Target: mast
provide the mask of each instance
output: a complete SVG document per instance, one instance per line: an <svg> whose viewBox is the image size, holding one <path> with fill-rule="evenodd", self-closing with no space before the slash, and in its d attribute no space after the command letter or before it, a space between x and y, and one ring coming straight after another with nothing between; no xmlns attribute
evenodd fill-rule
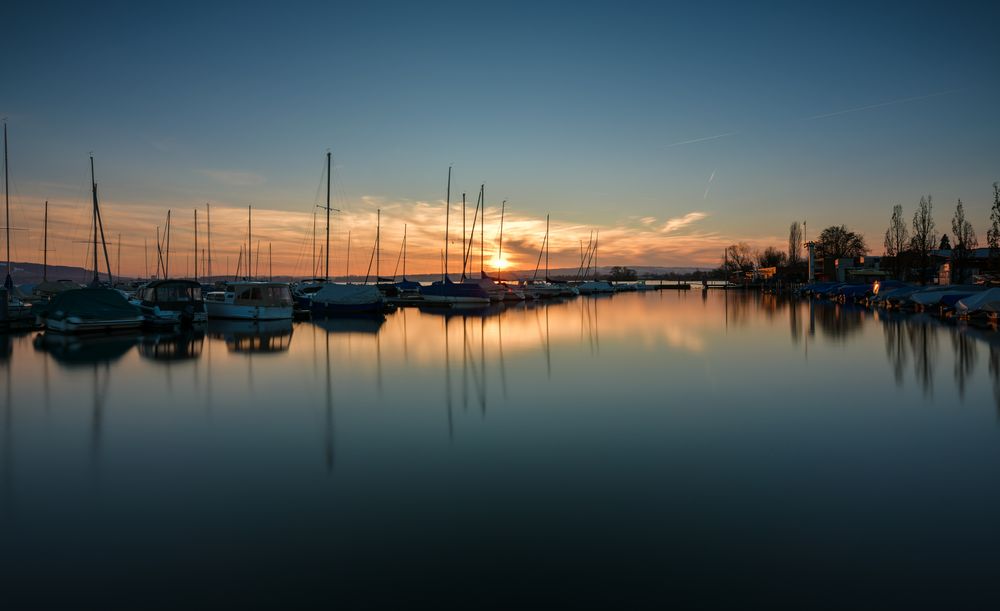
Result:
<svg viewBox="0 0 1000 611"><path fill-rule="evenodd" d="M48 202L46 199L44 210L43 233L43 282L47 281L47 228L48 206Z"/></svg>
<svg viewBox="0 0 1000 611"><path fill-rule="evenodd" d="M505 206L506 200L503 200L502 204L500 225L499 240L497 260L497 278L500 279L500 274L502 262L502 249L503 227L504 220Z"/></svg>
<svg viewBox="0 0 1000 611"><path fill-rule="evenodd" d="M10 231L9 202L9 173L8 150L7 127L6 120L4 120L4 174L5 204L5 221L6 243L6 277L4 283L5 288L13 288L13 282L11 272L11 263L10 246L11 242Z"/></svg>
<svg viewBox="0 0 1000 611"><path fill-rule="evenodd" d="M349 285L350 281L350 266L349 268L350 260L351 238L351 232L349 229L348 239L347 258L347 263L346 268L347 274L346 281Z"/></svg>
<svg viewBox="0 0 1000 611"><path fill-rule="evenodd" d="M206 205L207 235L207 275L210 279L212 276L212 260L211 237L210 212L210 205L207 201Z"/></svg>
<svg viewBox="0 0 1000 611"><path fill-rule="evenodd" d="M406 281L406 250L407 228L407 224L404 224L403 250L403 281Z"/></svg>
<svg viewBox="0 0 1000 611"><path fill-rule="evenodd" d="M260 278L260 272L259 268L260 264L260 248L261 242L259 238L258 240L256 254L255 253L256 260L255 262L256 266L254 269L254 278Z"/></svg>
<svg viewBox="0 0 1000 611"><path fill-rule="evenodd" d="M549 280L549 214L547 214L546 219L546 225L545 248L545 281L548 282Z"/></svg>
<svg viewBox="0 0 1000 611"><path fill-rule="evenodd" d="M315 276L316 272L316 212L314 208L313 213L312 236L311 268L311 275Z"/></svg>
<svg viewBox="0 0 1000 611"><path fill-rule="evenodd" d="M97 245L97 234L98 230L97 211L98 204L97 189L94 172L94 160L91 154L90 159L92 182L92 213L93 235L93 263L94 271L93 286L99 286ZM6 149L6 126L5 128L5 151ZM5 154L5 168L6 166L6 152ZM8 245L9 243L9 229L8 231ZM9 262L8 264L8 277L9 275Z"/></svg>
<svg viewBox="0 0 1000 611"><path fill-rule="evenodd" d="M113 284L113 280L108 253L107 246L105 239L103 228L103 224L98 204L96 182L94 178L94 172L93 157L91 154L92 185L93 189L95 222L95 240L94 244L95 252L95 279L99 278L96 266L97 257L96 254L96 245L97 229L99 228L100 232L101 242L109 278L109 284Z"/></svg>
<svg viewBox="0 0 1000 611"><path fill-rule="evenodd" d="M325 256L325 265L324 280L329 282L330 237L330 214L331 208L330 204L332 175L331 177L332 157L332 153L327 150L327 185L326 204L325 208L326 212L326 233Z"/></svg>
<svg viewBox="0 0 1000 611"><path fill-rule="evenodd" d="M148 255L148 248L147 239L148 238L144 237L144 259L145 279L149 279Z"/></svg>
<svg viewBox="0 0 1000 611"><path fill-rule="evenodd" d="M252 207L248 205L248 237L246 251L246 275L248 280L252 279L250 278L252 269L251 265L252 235Z"/></svg>
<svg viewBox="0 0 1000 611"><path fill-rule="evenodd" d="M375 246L376 250L376 259L375 263L376 269L376 286L378 286L380 279L380 208L377 211L377 221L376 242Z"/></svg>
<svg viewBox="0 0 1000 611"><path fill-rule="evenodd" d="M194 211L194 281L197 282L198 280L198 229L197 208Z"/></svg>
<svg viewBox="0 0 1000 611"><path fill-rule="evenodd" d="M482 202L482 218L480 222L481 230L481 270L480 268L481 278L485 277L484 270L484 265L485 221L485 207L484 184L481 187L480 195Z"/></svg>
<svg viewBox="0 0 1000 611"><path fill-rule="evenodd" d="M463 241L462 250L463 255L462 260L463 264L461 276L461 280L465 281L465 275L468 255L465 241L466 229L466 195L463 191L462 198L462 212L463 216L462 223L462 237Z"/></svg>
<svg viewBox="0 0 1000 611"><path fill-rule="evenodd" d="M162 253L160 235L160 228L158 225L156 228L157 235L156 239L157 251L157 278L162 270Z"/></svg>
<svg viewBox="0 0 1000 611"><path fill-rule="evenodd" d="M445 283L448 279L448 253L449 231L450 207L450 188L452 168L453 167L449 166L448 173L448 178L446 196L446 225L445 246L443 258L443 280Z"/></svg>
<svg viewBox="0 0 1000 611"><path fill-rule="evenodd" d="M269 242L269 246L268 253L269 257L268 261L269 265L269 282L273 280L273 269L272 248L272 244L273 243Z"/></svg>
<svg viewBox="0 0 1000 611"><path fill-rule="evenodd" d="M116 272L116 276L121 277L121 271L120 267L121 263L121 235L119 232L118 237L117 251Z"/></svg>
<svg viewBox="0 0 1000 611"><path fill-rule="evenodd" d="M164 279L169 279L169 267L170 245L170 229L171 211L168 209L165 233L166 248L164 270Z"/></svg>

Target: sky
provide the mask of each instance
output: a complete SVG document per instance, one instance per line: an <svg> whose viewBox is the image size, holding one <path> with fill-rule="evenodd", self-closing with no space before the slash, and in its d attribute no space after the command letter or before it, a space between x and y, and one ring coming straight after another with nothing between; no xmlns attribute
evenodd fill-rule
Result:
<svg viewBox="0 0 1000 611"><path fill-rule="evenodd" d="M204 204L211 201L214 274L233 270L246 237L247 206L254 210L253 248L272 246L275 274L311 274L313 214L325 200L325 153L334 155L331 272L347 271L350 232L350 272L364 274L374 244L376 210L381 210L381 272L396 266L405 224L409 273L440 271L448 166L453 168L449 270L461 268L461 193L468 193L470 226L479 186L486 184L486 264L496 258L501 203L505 200L504 261L514 268L534 268L550 214L552 267L576 267L581 244L598 235L600 265L717 266L727 243L786 247L790 222L807 221L807 238L833 223L861 231L877 255L894 203L909 217L922 195L933 195L938 229L946 232L958 197L983 243L995 181L1000 180L1000 6L995 3L682 3L359 3L104 3L99 5L20 3L5 10L5 55L0 108L8 124L14 261L41 260L43 201L50 201L49 262L84 266L90 219L89 153L93 152L106 233L113 243L121 234L123 274L144 274L155 252L156 230L171 209L173 276L192 264L195 207L204 248Z"/></svg>

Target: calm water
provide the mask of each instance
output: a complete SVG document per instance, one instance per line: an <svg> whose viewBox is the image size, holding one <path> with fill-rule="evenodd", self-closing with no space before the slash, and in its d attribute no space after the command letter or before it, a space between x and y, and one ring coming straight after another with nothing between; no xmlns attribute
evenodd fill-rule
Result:
<svg viewBox="0 0 1000 611"><path fill-rule="evenodd" d="M382 607L405 602L538 606L623 605L679 600L707 605L788 602L816 607L989 606L1000 591L1000 335L919 316L892 316L827 305L697 290L636 294L456 313L402 309L382 321L342 320L255 326L211 323L203 333L87 341L37 334L0 338L0 418L0 606L41 605L151 607L193 602Z"/></svg>

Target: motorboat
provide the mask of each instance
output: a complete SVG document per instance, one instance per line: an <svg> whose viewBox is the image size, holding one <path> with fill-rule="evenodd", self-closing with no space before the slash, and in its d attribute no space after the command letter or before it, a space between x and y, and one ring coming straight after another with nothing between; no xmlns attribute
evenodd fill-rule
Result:
<svg viewBox="0 0 1000 611"><path fill-rule="evenodd" d="M138 289L131 303L138 306L145 315L154 317L158 319L168 319L178 323L188 324L205 322L209 318L202 294L202 286L195 281L179 279L165 279L153 281Z"/></svg>
<svg viewBox="0 0 1000 611"><path fill-rule="evenodd" d="M457 283L448 278L444 280L435 282L430 285L420 287L421 294L426 302L437 304L471 304L488 305L491 301L490 294L477 283Z"/></svg>
<svg viewBox="0 0 1000 611"><path fill-rule="evenodd" d="M213 291L204 296L209 318L256 320L281 320L293 318L293 301L289 285L282 283L248 281L229 283L224 291Z"/></svg>
<svg viewBox="0 0 1000 611"><path fill-rule="evenodd" d="M587 281L575 286L581 295L600 294L610 294L615 292L614 287L607 281Z"/></svg>

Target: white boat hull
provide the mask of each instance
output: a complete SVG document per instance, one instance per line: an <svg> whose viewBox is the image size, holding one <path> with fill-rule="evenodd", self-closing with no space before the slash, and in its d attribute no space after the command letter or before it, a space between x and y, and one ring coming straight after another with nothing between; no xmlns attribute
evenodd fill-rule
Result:
<svg viewBox="0 0 1000 611"><path fill-rule="evenodd" d="M263 306L243 305L206 301L206 307L208 311L208 318L215 319L267 320L293 319L293 309L292 305L284 306Z"/></svg>
<svg viewBox="0 0 1000 611"><path fill-rule="evenodd" d="M104 332L135 329L141 328L145 319L140 316L134 318L99 320L86 320L75 317L70 317L63 319L44 319L45 328L52 331L66 333Z"/></svg>

